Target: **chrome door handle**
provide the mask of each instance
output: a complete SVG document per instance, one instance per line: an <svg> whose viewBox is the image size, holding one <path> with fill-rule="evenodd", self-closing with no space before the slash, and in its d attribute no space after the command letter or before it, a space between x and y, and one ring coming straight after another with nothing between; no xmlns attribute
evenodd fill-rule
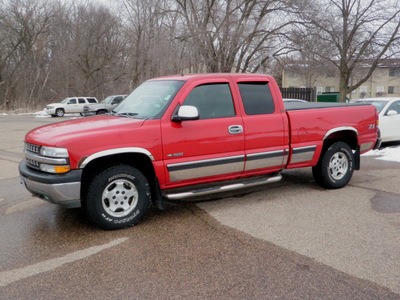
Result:
<svg viewBox="0 0 400 300"><path fill-rule="evenodd" d="M229 126L228 130L230 134L238 134L243 132L243 127L240 125L231 125L233 126Z"/></svg>

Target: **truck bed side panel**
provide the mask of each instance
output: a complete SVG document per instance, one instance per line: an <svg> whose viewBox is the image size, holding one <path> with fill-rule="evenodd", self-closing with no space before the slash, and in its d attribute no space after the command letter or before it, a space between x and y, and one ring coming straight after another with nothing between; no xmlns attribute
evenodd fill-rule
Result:
<svg viewBox="0 0 400 300"><path fill-rule="evenodd" d="M320 156L324 141L332 137L339 132L347 131L355 136L362 152L366 152L373 148L376 138L376 121L373 107L369 106L348 106L337 106L299 110L291 110L286 112L290 123L291 143L291 157L287 168L304 167L316 165Z"/></svg>

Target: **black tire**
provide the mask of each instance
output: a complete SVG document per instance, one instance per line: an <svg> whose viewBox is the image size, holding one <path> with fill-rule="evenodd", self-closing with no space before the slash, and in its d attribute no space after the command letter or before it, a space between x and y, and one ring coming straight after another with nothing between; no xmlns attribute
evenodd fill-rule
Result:
<svg viewBox="0 0 400 300"><path fill-rule="evenodd" d="M133 226L139 222L149 209L151 202L151 196L150 187L147 178L137 169L128 165L117 165L108 168L99 173L93 178L89 184L83 206L90 220L102 228L110 230L120 229Z"/></svg>
<svg viewBox="0 0 400 300"><path fill-rule="evenodd" d="M318 164L314 167L312 169L313 176L317 184L325 188L330 189L334 189L341 188L347 185L351 179L352 175L354 171L354 155L350 147L346 143L342 142L336 142L326 149L326 151L322 152Z"/></svg>
<svg viewBox="0 0 400 300"><path fill-rule="evenodd" d="M100 110L96 112L96 115L99 115L107 113L109 111L104 110Z"/></svg>
<svg viewBox="0 0 400 300"><path fill-rule="evenodd" d="M64 109L60 108L57 108L55 112L56 116L59 117L63 117L65 112L64 113Z"/></svg>

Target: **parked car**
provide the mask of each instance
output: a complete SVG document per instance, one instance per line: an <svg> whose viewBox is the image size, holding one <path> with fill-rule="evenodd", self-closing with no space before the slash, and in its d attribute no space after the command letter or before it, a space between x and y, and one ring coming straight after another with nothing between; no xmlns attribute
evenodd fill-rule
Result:
<svg viewBox="0 0 400 300"><path fill-rule="evenodd" d="M383 98L367 98L355 101L355 103L367 104L371 104L377 107L379 115L379 124L380 136L383 142L400 141L400 97L389 98L388 96Z"/></svg>
<svg viewBox="0 0 400 300"><path fill-rule="evenodd" d="M84 109L84 106L90 104L94 103L98 103L97 99L94 97L68 97L63 100L59 103L54 103L47 105L45 110L47 114L51 115L53 117L61 117L65 115L63 114L70 113L78 113L82 114Z"/></svg>
<svg viewBox="0 0 400 300"><path fill-rule="evenodd" d="M316 183L327 189L343 188L350 180L354 171L360 169L360 155L374 148L377 141L378 110L371 105L336 103L301 103L305 108L285 109L278 85L272 77L260 74L200 74L157 78L148 80L135 89L111 114L78 119L33 129L25 137L25 158L19 165L21 180L29 191L44 200L69 207L83 207L89 219L99 226L108 229L118 229L135 225L148 211L151 204L160 209L165 208L165 201L181 201L189 198L279 181L282 177L279 173L284 169L311 167Z"/></svg>
<svg viewBox="0 0 400 300"><path fill-rule="evenodd" d="M86 116L102 114L109 112L120 103L128 96L126 95L113 95L105 98L101 103L85 105L83 115Z"/></svg>

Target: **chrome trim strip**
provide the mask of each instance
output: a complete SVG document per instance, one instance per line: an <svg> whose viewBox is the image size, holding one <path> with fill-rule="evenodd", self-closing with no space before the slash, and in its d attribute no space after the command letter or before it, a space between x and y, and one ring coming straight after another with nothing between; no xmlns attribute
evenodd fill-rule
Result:
<svg viewBox="0 0 400 300"><path fill-rule="evenodd" d="M290 149L285 149L284 152L285 150L283 164L286 165L287 165L289 157Z"/></svg>
<svg viewBox="0 0 400 300"><path fill-rule="evenodd" d="M171 170L177 170L186 169L191 167L194 168L203 166L207 166L225 164L228 162L244 161L244 155L236 155L238 156L234 156L226 157L209 159L193 161L179 163L171 164L167 165L168 169Z"/></svg>
<svg viewBox="0 0 400 300"><path fill-rule="evenodd" d="M119 148L101 151L93 154L86 158L78 167L82 169L89 163L94 160L98 158L107 156L111 155L127 153L138 153L147 155L153 162L155 160L151 152L143 148L137 147L127 147L125 148Z"/></svg>
<svg viewBox="0 0 400 300"><path fill-rule="evenodd" d="M353 127L347 126L344 126L340 127L334 128L328 131L325 135L323 139L324 140L330 135L333 133L341 131L349 130L355 132L357 136L359 135L358 131Z"/></svg>
<svg viewBox="0 0 400 300"><path fill-rule="evenodd" d="M360 145L360 151L364 151L368 150L372 148L374 144L373 142L368 142L370 143L365 143Z"/></svg>
<svg viewBox="0 0 400 300"><path fill-rule="evenodd" d="M246 162L245 169L246 171L251 170L264 168L278 166L282 165L283 161L284 150L276 150L278 151L265 152L250 154L249 153L246 157Z"/></svg>
<svg viewBox="0 0 400 300"><path fill-rule="evenodd" d="M51 158L33 154L26 151L25 152L25 157L28 159L36 161L40 163L57 165L61 165L68 164L67 158Z"/></svg>
<svg viewBox="0 0 400 300"><path fill-rule="evenodd" d="M180 200L185 198L189 198L197 196L209 195L210 194L224 192L231 191L248 187L251 187L280 181L282 179L282 175L278 174L278 175L272 177L259 179L257 180L241 183L232 184L228 185L208 188L179 193L168 194L164 194L165 197L170 200Z"/></svg>
<svg viewBox="0 0 400 300"><path fill-rule="evenodd" d="M297 163L304 162L312 160L314 153L316 149L316 145L312 145L314 146L309 146L294 148L293 150L292 157L290 163Z"/></svg>
<svg viewBox="0 0 400 300"><path fill-rule="evenodd" d="M166 166L168 170L171 182L176 181L191 179L209 176L218 175L237 172L242 172L244 164L244 155L239 155L237 156L226 157L220 158L210 159L180 163L170 164Z"/></svg>

